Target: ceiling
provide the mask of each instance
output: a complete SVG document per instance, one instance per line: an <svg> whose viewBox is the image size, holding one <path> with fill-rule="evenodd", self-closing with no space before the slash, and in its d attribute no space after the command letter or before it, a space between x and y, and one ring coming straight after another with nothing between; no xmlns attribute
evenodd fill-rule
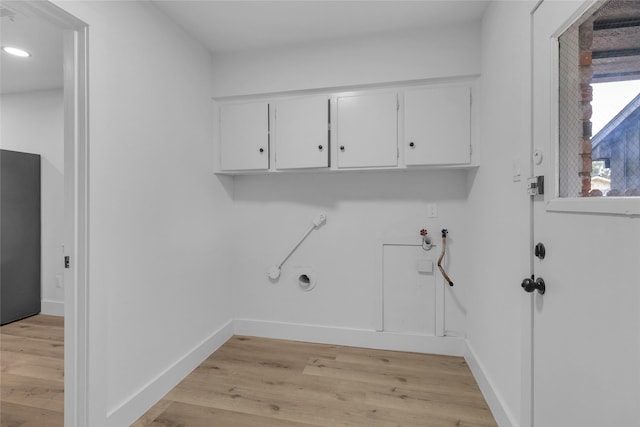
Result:
<svg viewBox="0 0 640 427"><path fill-rule="evenodd" d="M277 1L200 0L196 1L156 0L150 2L214 54L245 51L355 37L361 37L373 34L480 20L489 1L473 0L424 0L420 1L314 0ZM10 8L14 2L4 1L0 7L2 45L19 44L34 55L29 59L14 58L1 52L1 93L5 93L62 88L62 31L38 17Z"/></svg>
<svg viewBox="0 0 640 427"><path fill-rule="evenodd" d="M23 48L33 55L29 58L17 58L0 51L0 86L2 94L27 91L44 90L62 88L63 82L63 41L62 30L43 19L33 14L7 6L4 1L0 7L0 39L2 46L14 46Z"/></svg>
<svg viewBox="0 0 640 427"><path fill-rule="evenodd" d="M258 49L364 36L379 33L480 20L489 2L476 0L376 1L318 1L308 0L286 1L177 1L156 0L152 2L179 25L215 54Z"/></svg>

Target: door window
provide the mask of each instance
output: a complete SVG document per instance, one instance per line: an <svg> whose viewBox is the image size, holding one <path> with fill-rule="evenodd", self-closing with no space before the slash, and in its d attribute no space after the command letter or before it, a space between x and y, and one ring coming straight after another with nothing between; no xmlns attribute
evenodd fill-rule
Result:
<svg viewBox="0 0 640 427"><path fill-rule="evenodd" d="M640 1L610 0L603 2L598 2L559 37L559 193L560 197L597 197L640 196Z"/></svg>

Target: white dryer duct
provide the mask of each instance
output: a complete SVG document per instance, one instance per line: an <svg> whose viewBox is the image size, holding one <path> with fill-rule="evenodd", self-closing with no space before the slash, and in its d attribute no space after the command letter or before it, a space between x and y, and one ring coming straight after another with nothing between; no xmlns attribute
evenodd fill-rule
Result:
<svg viewBox="0 0 640 427"><path fill-rule="evenodd" d="M282 264L283 265L300 245L308 236L313 230L318 228L323 225L326 221L327 217L325 213L320 213L314 218L312 223L304 234L283 259L280 263L276 265L271 267L268 272L269 279L276 280L280 277Z"/></svg>

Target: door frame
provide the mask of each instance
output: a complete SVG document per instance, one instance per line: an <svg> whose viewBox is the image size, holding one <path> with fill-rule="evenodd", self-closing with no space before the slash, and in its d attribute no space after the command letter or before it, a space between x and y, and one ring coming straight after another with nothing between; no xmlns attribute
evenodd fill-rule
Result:
<svg viewBox="0 0 640 427"><path fill-rule="evenodd" d="M64 53L65 59L64 82L65 152L65 212L70 212L72 219L67 221L65 228L65 241L72 241L71 247L67 249L65 244L65 255L71 258L70 270L73 286L65 286L65 367L65 379L64 426L80 426L89 424L89 398L88 377L89 355L88 349L89 323L89 309L88 296L89 286L88 255L89 235L88 200L89 196L88 173L89 160L88 143L88 30L86 24L78 22L74 28L69 28L64 31Z"/></svg>
<svg viewBox="0 0 640 427"><path fill-rule="evenodd" d="M89 177L88 58L88 25L49 1L28 0L24 1L8 1L12 8L40 17L63 30L64 161L64 210L65 214L64 235L64 255L70 257L70 264L64 276L64 426L71 427L89 425L89 332L90 328L88 299L89 283L88 255L89 235L88 225Z"/></svg>

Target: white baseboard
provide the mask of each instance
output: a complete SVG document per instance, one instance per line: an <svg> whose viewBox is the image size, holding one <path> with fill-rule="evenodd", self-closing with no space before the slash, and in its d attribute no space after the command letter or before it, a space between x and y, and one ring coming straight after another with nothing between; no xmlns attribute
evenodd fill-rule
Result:
<svg viewBox="0 0 640 427"><path fill-rule="evenodd" d="M458 337L440 337L412 334L407 334L387 332L379 332L372 330L324 326L244 319L235 319L234 324L236 334L268 338L310 342L390 350L437 354L464 356L466 348L465 339Z"/></svg>
<svg viewBox="0 0 640 427"><path fill-rule="evenodd" d="M59 301L45 300L41 300L41 314L57 316L64 316L64 302Z"/></svg>
<svg viewBox="0 0 640 427"><path fill-rule="evenodd" d="M477 358L471 345L467 340L466 345L467 348L464 357L491 411L499 427L513 427L518 425L511 414L507 411L507 407L502 398L494 391L496 390L482 365Z"/></svg>
<svg viewBox="0 0 640 427"><path fill-rule="evenodd" d="M108 426L121 426L130 425L149 409L194 369L229 339L234 335L233 320L230 320L198 345L158 375L129 398L109 411L107 417Z"/></svg>

